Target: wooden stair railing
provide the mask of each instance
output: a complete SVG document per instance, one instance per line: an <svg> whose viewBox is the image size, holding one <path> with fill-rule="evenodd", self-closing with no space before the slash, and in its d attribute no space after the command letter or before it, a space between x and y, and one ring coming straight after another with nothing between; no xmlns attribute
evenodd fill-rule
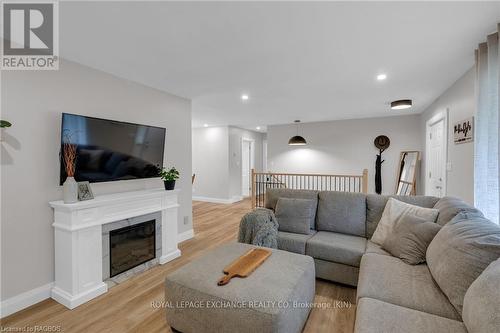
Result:
<svg viewBox="0 0 500 333"><path fill-rule="evenodd" d="M352 192L367 193L368 187L368 170L364 169L361 175L345 175L311 174L296 174L286 173L264 172L256 172L253 168L251 171L251 190L252 208L261 207L265 207L265 197L267 189L272 188L280 188L299 189L325 191L339 191Z"/></svg>

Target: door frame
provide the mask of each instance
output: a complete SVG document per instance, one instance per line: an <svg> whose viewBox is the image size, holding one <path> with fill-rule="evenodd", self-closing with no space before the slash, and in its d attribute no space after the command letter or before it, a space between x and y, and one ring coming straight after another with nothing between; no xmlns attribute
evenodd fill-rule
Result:
<svg viewBox="0 0 500 333"><path fill-rule="evenodd" d="M249 176L249 191L248 189L249 197L251 194L252 180L250 175L253 168L255 168L255 140L251 138L245 137L241 137L240 148L240 182L241 180L240 187L240 193L243 197L247 196L243 193L243 184L242 180L243 176L243 145L246 141L250 143L250 164L248 178Z"/></svg>
<svg viewBox="0 0 500 333"><path fill-rule="evenodd" d="M449 129L448 120L449 108L447 107L446 109L438 112L428 120L426 121L425 142L425 161L424 186L424 194L428 195L430 186L428 174L430 155L430 130L431 126L444 119L444 158L444 162L442 166L442 173L443 177L442 186L443 186L442 191L444 197L447 193L447 189L448 151Z"/></svg>

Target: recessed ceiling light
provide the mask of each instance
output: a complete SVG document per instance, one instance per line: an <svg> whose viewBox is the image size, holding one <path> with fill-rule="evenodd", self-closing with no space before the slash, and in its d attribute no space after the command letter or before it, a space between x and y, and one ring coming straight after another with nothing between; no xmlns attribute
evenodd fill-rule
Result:
<svg viewBox="0 0 500 333"><path fill-rule="evenodd" d="M242 94L244 95L241 95L241 99L244 100L248 100L249 98L250 97L246 94Z"/></svg>
<svg viewBox="0 0 500 333"><path fill-rule="evenodd" d="M261 128L262 127L258 126L257 125L256 130L260 130Z"/></svg>
<svg viewBox="0 0 500 333"><path fill-rule="evenodd" d="M205 127L206 127L210 126L207 124L202 125Z"/></svg>
<svg viewBox="0 0 500 333"><path fill-rule="evenodd" d="M385 74L379 74L378 76L377 74L377 79L378 81L382 81L386 79L387 77L387 75Z"/></svg>
<svg viewBox="0 0 500 333"><path fill-rule="evenodd" d="M410 108L412 107L412 100L410 99L407 99L403 100L399 100L391 102L391 109L396 110L400 110Z"/></svg>

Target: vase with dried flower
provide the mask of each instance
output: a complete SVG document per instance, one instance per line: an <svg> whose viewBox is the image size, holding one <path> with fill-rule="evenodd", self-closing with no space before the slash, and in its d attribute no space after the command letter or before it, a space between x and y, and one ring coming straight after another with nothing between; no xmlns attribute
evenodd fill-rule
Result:
<svg viewBox="0 0 500 333"><path fill-rule="evenodd" d="M67 177L63 185L63 200L66 204L70 203L74 203L78 201L78 185L74 178L76 159L77 154L76 149L76 145L71 143L70 135L66 135L63 146L62 157L63 162Z"/></svg>

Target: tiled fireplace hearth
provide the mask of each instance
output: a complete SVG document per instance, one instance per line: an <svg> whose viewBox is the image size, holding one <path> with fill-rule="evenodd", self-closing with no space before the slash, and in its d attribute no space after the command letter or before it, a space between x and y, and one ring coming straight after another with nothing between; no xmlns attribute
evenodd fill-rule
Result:
<svg viewBox="0 0 500 333"><path fill-rule="evenodd" d="M161 214L157 212L106 224L102 226L102 274L103 280L108 286L108 288L120 283L135 275L144 271L158 264L161 256Z"/></svg>
<svg viewBox="0 0 500 333"><path fill-rule="evenodd" d="M92 299L106 292L108 287L104 281L110 278L125 278L130 274L146 267L136 266L113 277L109 268L109 253L103 247L109 248L110 244L103 244L105 235L109 239L109 235L115 230L149 221L155 220L154 252L151 248L151 240L142 244L149 244L146 249L134 249L133 258L148 259L153 252L156 257L141 264L149 267L157 263L162 264L181 256L177 246L177 230L178 190L168 191L161 189L148 190L128 192L97 196L92 200L79 202L72 204L65 204L61 201L49 203L54 210L55 254L55 282L51 294L52 298L71 309ZM130 233L128 246L144 240L143 237L150 237L142 232ZM120 265L131 265L128 259L119 259ZM107 255L108 267L103 266ZM115 239L124 239L123 234ZM148 256L145 250L151 252Z"/></svg>

